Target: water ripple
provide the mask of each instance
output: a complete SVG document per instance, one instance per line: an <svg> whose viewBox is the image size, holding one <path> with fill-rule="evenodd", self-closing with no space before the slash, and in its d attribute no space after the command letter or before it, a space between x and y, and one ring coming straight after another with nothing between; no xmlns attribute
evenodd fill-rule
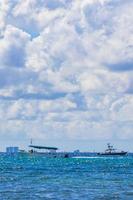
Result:
<svg viewBox="0 0 133 200"><path fill-rule="evenodd" d="M6 156L0 155L0 200L27 200L25 199L34 200L46 199L57 200L66 200L70 199L75 200L96 200L94 199L103 200L110 200L119 199L128 200L133 199L133 157L128 156L119 158L101 158L97 157L85 158L69 158L71 159L46 158L38 156Z"/></svg>

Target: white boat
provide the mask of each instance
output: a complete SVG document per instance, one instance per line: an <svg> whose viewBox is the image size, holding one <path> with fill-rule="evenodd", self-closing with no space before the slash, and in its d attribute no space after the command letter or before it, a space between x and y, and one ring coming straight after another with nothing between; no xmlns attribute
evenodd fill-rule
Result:
<svg viewBox="0 0 133 200"><path fill-rule="evenodd" d="M114 149L112 145L111 146L109 142L107 145L108 146L106 150L104 151L106 152L97 153L97 155L104 156L123 156L127 154L127 152L123 151L118 151L115 149Z"/></svg>

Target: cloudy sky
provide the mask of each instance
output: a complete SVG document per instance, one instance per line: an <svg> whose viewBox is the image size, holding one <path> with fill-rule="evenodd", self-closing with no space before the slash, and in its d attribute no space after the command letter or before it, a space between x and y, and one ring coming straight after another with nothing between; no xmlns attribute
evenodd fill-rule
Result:
<svg viewBox="0 0 133 200"><path fill-rule="evenodd" d="M6 145L19 145L23 147L27 146L31 137L35 143L56 146L66 150L72 150L76 148L83 150L102 150L109 141L127 150L132 151L133 133L133 11L133 0L45 0L1 0L0 3L0 145L0 149L4 149Z"/></svg>

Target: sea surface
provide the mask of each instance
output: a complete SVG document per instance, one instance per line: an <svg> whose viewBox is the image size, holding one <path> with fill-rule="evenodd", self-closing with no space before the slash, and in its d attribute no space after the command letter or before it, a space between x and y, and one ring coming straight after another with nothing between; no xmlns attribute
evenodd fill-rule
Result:
<svg viewBox="0 0 133 200"><path fill-rule="evenodd" d="M126 200L133 200L133 156L117 157L100 157L78 158L43 158L45 157L31 155L15 156L0 155L0 200L117 200L121 199Z"/></svg>

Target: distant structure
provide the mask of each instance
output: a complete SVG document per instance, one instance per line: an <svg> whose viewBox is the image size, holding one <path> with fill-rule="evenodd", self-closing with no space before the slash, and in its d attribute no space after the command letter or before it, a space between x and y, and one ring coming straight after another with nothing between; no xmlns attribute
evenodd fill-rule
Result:
<svg viewBox="0 0 133 200"><path fill-rule="evenodd" d="M9 154L15 154L19 153L19 147L7 147L6 149L6 153Z"/></svg>

